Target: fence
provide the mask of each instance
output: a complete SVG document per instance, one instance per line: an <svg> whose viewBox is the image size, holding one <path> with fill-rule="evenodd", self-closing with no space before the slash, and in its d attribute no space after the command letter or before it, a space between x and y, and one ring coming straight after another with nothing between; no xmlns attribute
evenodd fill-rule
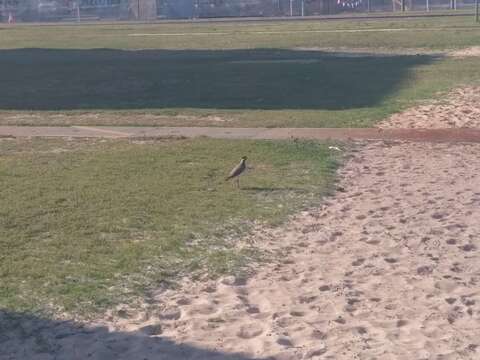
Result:
<svg viewBox="0 0 480 360"><path fill-rule="evenodd" d="M344 15L359 13L392 12L439 11L474 10L476 0L0 0L0 20L4 22L25 21L74 21L97 20L153 20L159 18L173 19L196 18L234 17L277 17L300 16Z"/></svg>
<svg viewBox="0 0 480 360"><path fill-rule="evenodd" d="M406 11L427 11L473 9L477 0L159 0L159 14L167 18L188 18L241 17L299 16L309 16L332 15L346 13L385 12Z"/></svg>

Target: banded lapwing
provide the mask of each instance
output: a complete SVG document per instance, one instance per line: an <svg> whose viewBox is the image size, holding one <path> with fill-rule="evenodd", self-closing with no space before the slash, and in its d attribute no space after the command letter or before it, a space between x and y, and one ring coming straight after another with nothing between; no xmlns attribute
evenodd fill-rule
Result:
<svg viewBox="0 0 480 360"><path fill-rule="evenodd" d="M235 178L238 189L240 187L239 178L239 177L246 169L246 163L247 157L245 156L244 155L241 159L240 163L234 168L232 170L228 176L225 180L227 181Z"/></svg>

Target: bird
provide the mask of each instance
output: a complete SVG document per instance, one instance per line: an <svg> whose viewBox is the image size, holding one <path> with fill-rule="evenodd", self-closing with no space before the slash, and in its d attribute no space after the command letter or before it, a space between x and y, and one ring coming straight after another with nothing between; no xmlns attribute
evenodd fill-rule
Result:
<svg viewBox="0 0 480 360"><path fill-rule="evenodd" d="M244 155L241 159L240 163L234 168L233 168L228 176L225 180L226 181L227 181L234 178L236 179L236 183L238 188L240 187L239 178L239 177L246 169L246 163L247 157L245 156Z"/></svg>

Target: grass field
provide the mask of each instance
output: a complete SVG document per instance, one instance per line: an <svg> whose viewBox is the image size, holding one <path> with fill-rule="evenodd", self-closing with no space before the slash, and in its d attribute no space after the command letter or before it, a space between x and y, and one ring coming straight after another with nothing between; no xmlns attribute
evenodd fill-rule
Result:
<svg viewBox="0 0 480 360"><path fill-rule="evenodd" d="M247 246L239 248L240 238L255 225L276 224L294 211L319 202L322 195L331 190L337 160L325 146L311 142L266 142L206 140L167 140L151 142L37 140L0 140L0 294L0 308L19 311L30 310L64 311L84 315L110 307L120 302L131 302L147 290L178 279L182 275L234 273L245 269L245 263L258 259L258 252ZM242 189L238 190L223 181L225 176L242 155L250 156L252 169L242 181Z"/></svg>
<svg viewBox="0 0 480 360"><path fill-rule="evenodd" d="M290 49L295 47L362 48L379 49L418 48L441 50L478 45L478 36L480 32L480 25L476 24L473 17L422 18L418 19L386 19L337 21L259 22L151 24L130 24L35 26L1 27L0 48L5 49L32 48L79 49L103 48L141 50L146 49L174 49L179 50L194 49L213 50L236 49Z"/></svg>
<svg viewBox="0 0 480 360"><path fill-rule="evenodd" d="M0 79L0 124L39 125L127 125L290 127L368 127L391 114L460 85L478 83L480 58L453 59L434 52L480 44L480 27L469 18L448 18L254 23L179 24L63 26L24 26L0 28ZM346 57L344 53L357 49L375 53L383 52L393 56Z"/></svg>

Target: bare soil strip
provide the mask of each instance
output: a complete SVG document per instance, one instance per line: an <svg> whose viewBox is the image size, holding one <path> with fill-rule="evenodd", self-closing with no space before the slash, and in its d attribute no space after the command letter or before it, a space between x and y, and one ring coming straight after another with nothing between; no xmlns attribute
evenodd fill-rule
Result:
<svg viewBox="0 0 480 360"><path fill-rule="evenodd" d="M0 126L0 136L19 137L64 137L105 138L141 138L184 137L191 138L203 136L215 138L236 139L265 139L269 140L284 139L308 139L344 141L349 140L391 140L425 142L472 142L476 143L480 142L480 129L460 128L416 129L405 129L353 128L235 128L195 127L83 127L33 127L11 126Z"/></svg>
<svg viewBox="0 0 480 360"><path fill-rule="evenodd" d="M82 126L72 126L72 127L80 130L93 131L97 133L99 132L102 133L108 134L112 136L125 137L127 137L131 135L128 133L117 131L113 128L114 129L102 129L94 127Z"/></svg>

